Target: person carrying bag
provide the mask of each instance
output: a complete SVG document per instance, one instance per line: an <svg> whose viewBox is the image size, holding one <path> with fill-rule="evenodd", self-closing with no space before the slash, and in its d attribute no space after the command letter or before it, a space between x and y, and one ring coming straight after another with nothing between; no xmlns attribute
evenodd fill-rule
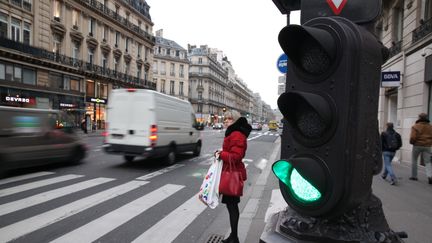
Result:
<svg viewBox="0 0 432 243"><path fill-rule="evenodd" d="M221 176L222 166L222 161L220 161L216 158L215 158L203 180L203 182L201 186L198 194L198 198L207 206L213 209L217 207L219 203L219 184Z"/></svg>
<svg viewBox="0 0 432 243"><path fill-rule="evenodd" d="M236 111L229 111L224 114L224 125L226 128L225 137L223 142L222 151L215 151L215 157L223 161L223 165L219 187L219 192L222 196L222 203L226 204L229 214L230 219L231 233L228 238L221 241L224 243L235 243L239 242L237 229L240 214L238 204L243 193L244 182L247 178L245 166L242 160L245 155L247 147L247 139L252 129L245 118L240 116L240 114Z"/></svg>

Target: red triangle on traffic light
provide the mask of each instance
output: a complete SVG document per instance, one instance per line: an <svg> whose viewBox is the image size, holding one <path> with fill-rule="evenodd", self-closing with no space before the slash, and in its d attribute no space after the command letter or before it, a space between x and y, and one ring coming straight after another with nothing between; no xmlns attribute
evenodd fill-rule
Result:
<svg viewBox="0 0 432 243"><path fill-rule="evenodd" d="M348 0L327 0L327 2L331 8L335 15L339 15L341 12L347 1Z"/></svg>

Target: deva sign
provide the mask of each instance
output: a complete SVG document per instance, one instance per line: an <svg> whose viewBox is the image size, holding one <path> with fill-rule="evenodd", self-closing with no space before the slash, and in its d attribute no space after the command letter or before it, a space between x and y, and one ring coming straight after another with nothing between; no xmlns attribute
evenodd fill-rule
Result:
<svg viewBox="0 0 432 243"><path fill-rule="evenodd" d="M399 87L401 78L399 77L401 76L400 71L388 71L386 72L382 72L381 75L381 87Z"/></svg>

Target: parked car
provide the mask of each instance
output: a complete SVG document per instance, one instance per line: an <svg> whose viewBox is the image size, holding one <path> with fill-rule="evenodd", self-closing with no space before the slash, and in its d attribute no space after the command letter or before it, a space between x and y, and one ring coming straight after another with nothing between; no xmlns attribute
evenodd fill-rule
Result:
<svg viewBox="0 0 432 243"><path fill-rule="evenodd" d="M63 162L70 162L75 163L80 161L86 156L86 146L74 132L74 122L68 120L64 112L58 110L38 109L0 106L0 171L28 167L32 167L44 164Z"/></svg>
<svg viewBox="0 0 432 243"><path fill-rule="evenodd" d="M223 129L223 124L221 123L217 123L213 125L213 129Z"/></svg>
<svg viewBox="0 0 432 243"><path fill-rule="evenodd" d="M111 93L107 109L107 125L105 141L103 147L105 152L112 154L116 154L123 155L127 162L133 161L135 157L152 158L163 157L165 164L175 164L177 154L184 152L192 152L195 156L199 156L202 144L200 131L197 130L196 125L195 113L190 102L148 89L114 89Z"/></svg>
<svg viewBox="0 0 432 243"><path fill-rule="evenodd" d="M252 126L252 130L257 130L261 131L262 129L262 125L258 123L252 123L251 128Z"/></svg>

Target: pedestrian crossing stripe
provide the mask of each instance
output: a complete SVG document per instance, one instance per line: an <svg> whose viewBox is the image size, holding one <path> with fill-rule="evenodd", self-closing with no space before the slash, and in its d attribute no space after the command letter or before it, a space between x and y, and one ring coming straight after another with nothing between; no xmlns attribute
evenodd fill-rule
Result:
<svg viewBox="0 0 432 243"><path fill-rule="evenodd" d="M0 190L0 197L2 197L10 195L17 193L22 192L41 187L54 184L57 183L78 178L83 177L83 175L76 175L70 174L72 175L66 175L47 179L39 181L29 183L17 186L4 189Z"/></svg>
<svg viewBox="0 0 432 243"><path fill-rule="evenodd" d="M54 209L46 212L23 220L4 227L0 229L0 242L7 242L18 238L32 232L57 222L65 218L69 217L94 206L138 188L148 183L147 181L131 181L126 183L109 189L92 195L78 200Z"/></svg>
<svg viewBox="0 0 432 243"><path fill-rule="evenodd" d="M130 220L178 191L184 187L184 186L169 184L163 186L111 212L80 227L52 241L52 243L75 242L92 242L106 234ZM177 223L185 219L181 217L176 219ZM160 241L146 241L149 242L162 242Z"/></svg>
<svg viewBox="0 0 432 243"><path fill-rule="evenodd" d="M156 224L133 241L135 243L146 243L150 242L167 243L171 242L199 215L207 208L198 198L198 195L194 195L194 196L184 203L161 220Z"/></svg>
<svg viewBox="0 0 432 243"><path fill-rule="evenodd" d="M81 182L64 187L45 192L19 200L4 204L0 205L0 216L29 207L49 201L60 197L80 191L86 189L114 180L110 178L97 178Z"/></svg>
<svg viewBox="0 0 432 243"><path fill-rule="evenodd" d="M35 172L37 173L33 173L17 176L0 180L0 185L8 184L9 183L16 182L28 179L36 178L37 177L41 177L47 175L51 175L55 173L53 172Z"/></svg>
<svg viewBox="0 0 432 243"><path fill-rule="evenodd" d="M176 169L184 166L184 164L174 164L174 165L167 167L163 169L159 170L155 172L150 173L140 177L136 178L136 180L148 180L154 177L158 176Z"/></svg>

